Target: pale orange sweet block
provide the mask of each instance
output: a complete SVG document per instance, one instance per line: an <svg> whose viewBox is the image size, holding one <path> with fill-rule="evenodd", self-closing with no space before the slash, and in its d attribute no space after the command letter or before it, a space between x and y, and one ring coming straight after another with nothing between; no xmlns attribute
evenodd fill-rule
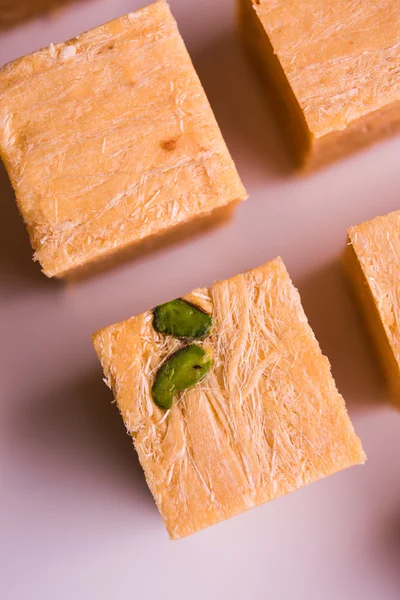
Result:
<svg viewBox="0 0 400 600"><path fill-rule="evenodd" d="M349 1L327 0L240 0L241 29L246 46L264 81L295 161L309 167L315 167L349 153L384 136L400 131L400 3L394 0L353 0Z"/></svg>
<svg viewBox="0 0 400 600"><path fill-rule="evenodd" d="M345 260L345 267L378 352L381 359L381 364L386 375L389 388L395 401L400 404L400 327L399 323L400 305L400 210L350 228L348 232L349 242L346 249Z"/></svg>
<svg viewBox="0 0 400 600"><path fill-rule="evenodd" d="M360 440L356 437L343 400L336 388L327 358L323 356L302 308L300 298L281 260L277 259L249 272L215 284L208 289L196 290L185 298L213 314L213 328L209 337L200 344L212 349L213 367L204 380L175 399L171 409L165 412L156 406L151 395L152 383L159 366L182 345L181 341L154 331L151 311L102 330L93 336L94 345L128 431L131 435L147 480L171 538L177 539L297 489L318 479L365 460Z"/></svg>
<svg viewBox="0 0 400 600"><path fill-rule="evenodd" d="M198 227L197 222L210 222L245 198L246 194L166 1L160 2L110 22L63 44L54 45L9 64L0 70L0 151L16 193L19 208L28 228L35 254L47 276L60 277L126 250L130 252L159 243L165 236L168 240Z"/></svg>

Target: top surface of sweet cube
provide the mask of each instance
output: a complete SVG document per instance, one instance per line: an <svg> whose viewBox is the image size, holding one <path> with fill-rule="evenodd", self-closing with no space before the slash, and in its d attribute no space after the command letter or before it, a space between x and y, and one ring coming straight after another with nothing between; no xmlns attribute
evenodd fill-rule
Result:
<svg viewBox="0 0 400 600"><path fill-rule="evenodd" d="M353 247L373 297L393 352L398 364L400 365L400 329L398 317L400 313L400 292L399 288L400 274L400 210L384 216L381 216L353 227L348 230L349 239Z"/></svg>
<svg viewBox="0 0 400 600"><path fill-rule="evenodd" d="M169 229L197 215L201 215L245 197L245 193L215 120L213 114L167 4L160 1L137 12L129 14L83 34L67 43L54 45L6 65L0 72L0 151L16 193L18 205L27 225L36 254L47 276L58 275L108 253Z"/></svg>
<svg viewBox="0 0 400 600"><path fill-rule="evenodd" d="M171 410L164 412L154 403L151 393L154 376L161 364L182 346L182 341L157 333L153 327L153 315L148 312L100 331L94 337L94 344L128 430L133 437L148 482L172 538L181 537L298 488L321 477L362 461L365 457L347 414L344 402L336 388L327 359L322 354L302 308L300 298L281 260L277 259L257 269L190 294L187 299L213 315L213 326L210 336L198 343L212 350L213 368L203 381L174 400Z"/></svg>
<svg viewBox="0 0 400 600"><path fill-rule="evenodd" d="M336 0L250 0L258 14L305 116L309 129L315 137L319 138L331 132L345 129L349 124L362 117L400 100L400 3L392 0L367 1L363 0L340 1Z"/></svg>

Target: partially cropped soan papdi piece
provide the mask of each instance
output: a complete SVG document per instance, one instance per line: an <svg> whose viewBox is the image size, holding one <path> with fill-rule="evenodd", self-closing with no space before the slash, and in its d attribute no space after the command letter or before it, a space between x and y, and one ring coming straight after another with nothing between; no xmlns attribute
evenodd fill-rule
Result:
<svg viewBox="0 0 400 600"><path fill-rule="evenodd" d="M131 435L147 480L171 538L177 539L297 489L318 479L365 460L364 452L346 411L345 403L336 388L327 358L323 356L302 308L300 298L281 260L277 259L257 269L193 292L183 298L213 316L212 328L207 337L189 342L205 350L194 369L207 364L201 381L174 397L171 410L162 410L154 402L154 391L159 385L160 366L168 365L171 356L175 371L172 377L187 375L179 361L186 344L180 339L157 332L153 327L154 317L151 311L104 329L94 335L93 342L127 429Z"/></svg>
<svg viewBox="0 0 400 600"><path fill-rule="evenodd" d="M347 154L380 138L400 131L400 2L393 0L353 0L349 1L327 0L239 0L242 36L264 82L279 122L296 164L310 168L316 167Z"/></svg>
<svg viewBox="0 0 400 600"><path fill-rule="evenodd" d="M400 404L400 260L400 210L350 228L348 232L348 242L345 255L345 267L360 307L381 359L381 364L386 375L390 391L395 401Z"/></svg>
<svg viewBox="0 0 400 600"><path fill-rule="evenodd" d="M46 275L62 277L101 259L108 259L123 251L131 253L179 237L227 216L238 201L244 199L246 194L166 1L160 1L137 12L129 14L90 31L64 44L55 45L6 65L0 72L0 152L15 190L19 208L27 225L35 253Z"/></svg>

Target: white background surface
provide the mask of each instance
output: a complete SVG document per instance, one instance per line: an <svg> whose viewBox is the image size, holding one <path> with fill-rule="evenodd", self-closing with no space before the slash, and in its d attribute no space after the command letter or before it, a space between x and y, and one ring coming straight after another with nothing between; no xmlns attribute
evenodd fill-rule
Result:
<svg viewBox="0 0 400 600"><path fill-rule="evenodd" d="M242 56L235 34L232 0L171 0L171 5L251 199L240 207L232 224L190 242L153 255L71 288L47 280L30 260L31 250L3 169L0 174L0 597L5 600L211 599L392 600L400 599L400 414L387 404L375 360L344 283L338 260L344 246L346 227L400 207L399 139L389 141L306 178L290 174L285 155L254 74ZM322 347L332 362L333 372L369 458L366 466L352 469L179 542L169 542L131 446L106 387L91 344L91 332L193 289L253 267L281 254L303 298L305 309ZM78 3L54 17L33 22L0 35L0 64L70 36L141 6L136 0L98 0Z"/></svg>

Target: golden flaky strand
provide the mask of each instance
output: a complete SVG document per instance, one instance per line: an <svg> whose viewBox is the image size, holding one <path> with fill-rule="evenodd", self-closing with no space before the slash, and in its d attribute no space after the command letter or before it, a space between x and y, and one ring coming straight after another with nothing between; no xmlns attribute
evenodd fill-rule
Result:
<svg viewBox="0 0 400 600"><path fill-rule="evenodd" d="M16 193L18 205L27 225L36 257L47 276L63 276L100 259L106 259L120 251L159 243L158 239L170 239L225 215L246 194L218 127L202 87L166 2L162 1L108 23L65 43L55 45L6 65L0 72L0 151Z"/></svg>
<svg viewBox="0 0 400 600"><path fill-rule="evenodd" d="M180 340L155 332L152 313L148 312L102 330L93 336L94 345L128 431L132 436L148 483L172 539L182 537L299 488L318 479L365 460L360 440L355 434L343 400L336 388L327 358L323 356L302 308L300 298L281 260L277 259L250 272L215 284L209 289L196 290L186 298L212 313L214 322L211 335L201 343L212 351L213 367L203 381L176 398L169 412L160 410L152 400L151 390L155 375L162 363L181 346Z"/></svg>
<svg viewBox="0 0 400 600"><path fill-rule="evenodd" d="M395 401L400 404L400 327L399 323L400 307L400 210L350 228L348 232L349 243L346 248L345 259L346 270L364 316L369 330L375 342L389 386Z"/></svg>
<svg viewBox="0 0 400 600"><path fill-rule="evenodd" d="M267 86L269 94L296 162L311 167L318 166L351 152L382 137L400 130L400 3L392 0L354 0L348 1L326 0L240 0L241 29L246 46Z"/></svg>

